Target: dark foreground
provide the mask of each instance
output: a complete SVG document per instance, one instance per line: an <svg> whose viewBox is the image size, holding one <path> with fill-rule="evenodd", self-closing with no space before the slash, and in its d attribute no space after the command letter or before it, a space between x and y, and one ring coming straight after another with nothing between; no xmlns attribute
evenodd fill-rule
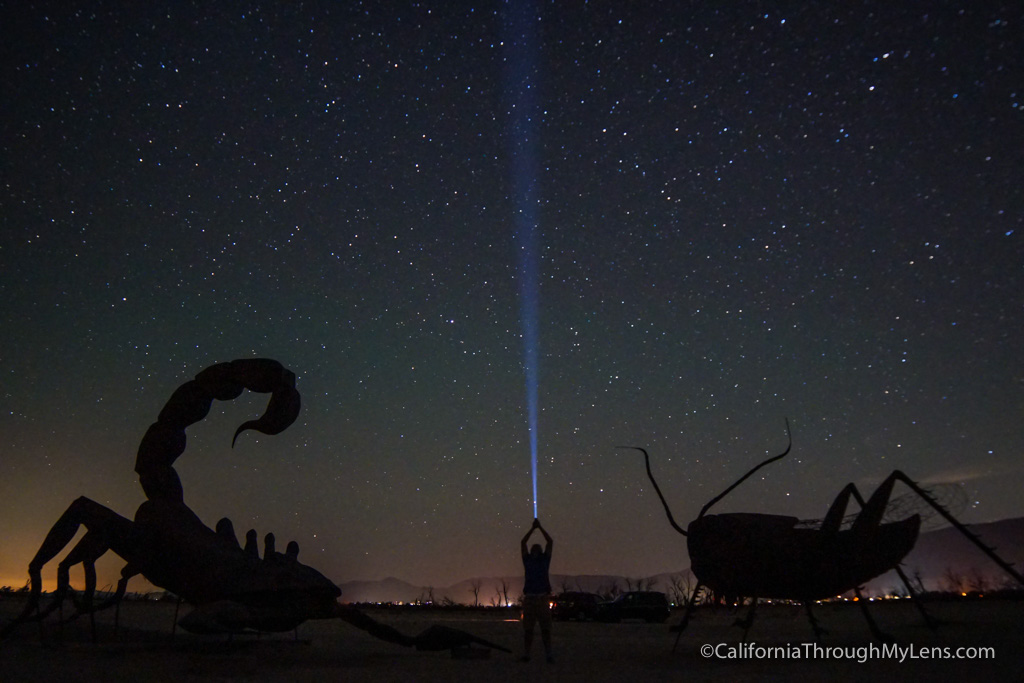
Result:
<svg viewBox="0 0 1024 683"><path fill-rule="evenodd" d="M514 655L496 652L479 659L455 659L447 653L416 652L380 641L339 622L308 622L294 634L253 637L198 637L179 632L171 638L174 604L137 602L122 606L120 634L113 633L113 612L103 613L97 620L100 644L91 644L87 618L65 625L63 643L55 641L56 625L47 624L45 646L37 625L26 625L0 645L0 679L14 681L84 680L89 681L306 681L338 680L355 681L574 681L724 681L795 680L870 681L914 678L933 681L968 680L1022 680L1024 663L1024 601L980 600L930 603L930 612L945 623L935 632L928 630L909 603L871 604L879 626L897 638L901 651L887 651L871 640L859 608L851 604L818 606L817 615L829 634L819 648L809 644L812 634L801 607L763 606L746 645L739 644L741 632L731 624L741 613L722 608L700 610L673 653L674 636L665 625L642 624L555 623L555 664L545 664L537 636L534 657L529 663L520 662L522 629L511 613L467 610L370 610L370 615L407 633L416 633L434 623L463 629L514 650ZM0 626L20 610L21 601L0 598ZM702 649L714 648L719 656L702 656Z"/></svg>

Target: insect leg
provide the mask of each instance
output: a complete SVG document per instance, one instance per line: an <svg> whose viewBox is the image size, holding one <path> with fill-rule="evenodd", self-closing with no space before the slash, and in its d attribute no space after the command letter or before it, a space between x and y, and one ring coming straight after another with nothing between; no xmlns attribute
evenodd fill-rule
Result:
<svg viewBox="0 0 1024 683"><path fill-rule="evenodd" d="M677 636L673 648L674 651L683 632L686 628L691 617L699 593L703 585L698 581L691 596L682 620L677 626L672 629L677 631Z"/></svg>
<svg viewBox="0 0 1024 683"><path fill-rule="evenodd" d="M875 638L882 642L895 642L892 637L881 630L870 613L867 606L867 602L861 593L859 588L855 588L855 595L867 622L870 630Z"/></svg>
<svg viewBox="0 0 1024 683"><path fill-rule="evenodd" d="M849 483L839 494L830 507L821 525L821 531L828 533L833 534L839 531L849 503L849 499L853 497L863 509L865 504L863 498L853 483Z"/></svg>
<svg viewBox="0 0 1024 683"><path fill-rule="evenodd" d="M822 635L827 632L821 628L817 620L812 611L810 601L804 601L803 604L815 636L815 642L820 643Z"/></svg>
<svg viewBox="0 0 1024 683"><path fill-rule="evenodd" d="M881 483L865 504L862 500L862 511L853 524L852 529L856 533L869 533L880 525L887 508L895 483L903 476L899 471L895 471Z"/></svg>
<svg viewBox="0 0 1024 683"><path fill-rule="evenodd" d="M749 631L752 626L758 601L758 597L752 597L750 608L745 618L736 620L735 625L738 626L742 626L744 630L741 642L746 642Z"/></svg>

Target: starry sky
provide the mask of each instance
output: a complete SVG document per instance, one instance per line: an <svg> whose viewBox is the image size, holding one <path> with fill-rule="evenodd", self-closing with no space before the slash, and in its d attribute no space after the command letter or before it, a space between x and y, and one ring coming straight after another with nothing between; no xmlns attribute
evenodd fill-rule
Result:
<svg viewBox="0 0 1024 683"><path fill-rule="evenodd" d="M245 433L231 450L233 428L263 411L267 396L247 393L189 429L189 447L176 463L189 505L209 525L228 515L241 535L249 527L300 543L300 559L338 582L394 576L423 586L521 573L517 544L533 518L522 293L536 291L538 514L556 541L552 573L646 576L687 567L686 542L669 527L637 453L616 446L644 446L680 523L765 456L783 451L790 419L794 450L735 490L714 509L820 517L846 482L868 491L897 467L922 482L958 485L969 501L960 518L975 523L1024 515L1024 314L1024 11L1018 3L822 3L789 13L764 3L610 2L462 3L122 3L102 2L8 3L0 20L0 147L0 584L20 586L41 539L71 501L82 494L130 518L144 497L133 470L138 442L174 389L211 364L254 355L278 359L297 374L304 408L296 424L278 436ZM100 585L113 581L123 562L110 556L101 567Z"/></svg>

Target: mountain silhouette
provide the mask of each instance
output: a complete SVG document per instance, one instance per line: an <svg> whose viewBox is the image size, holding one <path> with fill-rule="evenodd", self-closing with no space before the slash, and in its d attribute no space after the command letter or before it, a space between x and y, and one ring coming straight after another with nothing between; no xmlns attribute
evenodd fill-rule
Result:
<svg viewBox="0 0 1024 683"><path fill-rule="evenodd" d="M992 590L1006 585L1012 580L975 546L953 527L947 527L923 533L902 564L905 573L913 579L919 579L926 590ZM342 591L341 601L351 603L410 603L431 601L438 604L448 601L460 604L490 606L504 604L506 593L510 601L515 602L522 593L523 576L508 577L481 577L465 579L449 586L420 586L392 577L374 581L351 581L338 584ZM1024 564L1024 516L990 523L968 525L982 540L1019 571ZM618 591L629 590L631 578L612 575L551 575L553 591L574 590L606 594L613 587ZM883 595L892 592L904 592L903 584L893 570L865 584L865 595ZM651 589L669 593L673 574L667 573L645 578ZM472 588L478 581L480 587L476 599Z"/></svg>

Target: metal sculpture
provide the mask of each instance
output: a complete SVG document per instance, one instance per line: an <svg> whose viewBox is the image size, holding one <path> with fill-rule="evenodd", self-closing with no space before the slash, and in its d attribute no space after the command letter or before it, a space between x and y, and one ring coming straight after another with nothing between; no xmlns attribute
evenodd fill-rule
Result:
<svg viewBox="0 0 1024 683"><path fill-rule="evenodd" d="M737 624L744 627L744 641L752 624L758 598L794 600L803 603L817 639L822 633L809 604L854 590L859 597L859 586L894 568L913 596L911 585L899 565L915 544L921 524L918 513L896 522L882 522L896 482L903 482L1023 586L1024 578L925 491L898 469L888 476L866 502L852 482L842 489L818 527L807 528L794 516L748 513L706 514L710 508L762 467L785 457L791 451L792 441L787 420L788 447L783 452L760 463L707 503L685 530L677 524L651 470L647 450L628 446L644 454L647 473L673 528L687 538L691 569L698 580L682 622L678 627L680 634L688 622L699 591L706 587L718 595L751 598L750 613ZM849 526L844 528L844 515L852 497L862 509ZM865 601L859 601L874 637L887 640L867 611Z"/></svg>
<svg viewBox="0 0 1024 683"><path fill-rule="evenodd" d="M177 622L182 628L195 633L231 633L247 631L287 631L310 619L339 618L384 640L422 650L459 649L475 644L506 651L503 647L448 627L433 627L414 637L405 635L336 600L342 591L320 572L297 561L299 547L293 540L283 554L276 551L273 533L265 537L264 556L260 559L254 530L248 532L244 549L239 544L230 521L226 517L210 530L184 502L182 484L172 465L186 448L185 428L205 418L214 400L235 400L245 389L271 395L263 416L237 427L231 446L246 429L272 435L282 432L293 423L300 411L300 396L295 387L295 374L272 359L244 359L210 366L175 391L141 441L135 468L146 497L132 521L83 496L74 501L53 526L29 565L30 595L23 612L0 633L4 637L26 621L43 618L62 605L70 590L69 569L81 563L85 577L85 589L76 603L76 616L114 605L124 596L129 580L139 574L194 606L194 610ZM94 605L96 581L95 561L110 550L127 562L112 598ZM84 525L86 533L58 565L58 585L51 602L40 610L42 568L62 551Z"/></svg>

